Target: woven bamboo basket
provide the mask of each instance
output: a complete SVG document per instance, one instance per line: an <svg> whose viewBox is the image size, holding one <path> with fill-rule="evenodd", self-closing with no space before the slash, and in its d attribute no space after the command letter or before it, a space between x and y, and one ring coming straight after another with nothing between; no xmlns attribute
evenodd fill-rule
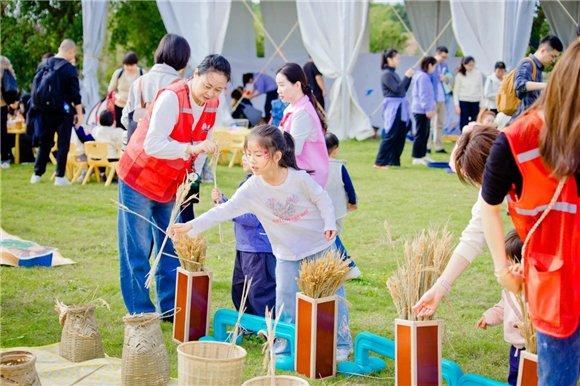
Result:
<svg viewBox="0 0 580 386"><path fill-rule="evenodd" d="M145 314L128 315L123 318L125 325L124 341L122 355L122 368L121 372L122 384L126 386L139 386L146 385L150 386L167 385L170 379L170 371L168 353L163 338L160 323L160 315L156 313L143 313Z"/></svg>
<svg viewBox="0 0 580 386"><path fill-rule="evenodd" d="M63 327L59 349L59 354L63 357L73 362L79 362L104 357L104 351L101 336L96 322L94 305L84 305L66 306L62 305L60 309L60 322Z"/></svg>
<svg viewBox="0 0 580 386"><path fill-rule="evenodd" d="M243 383L242 386L307 386L310 384L305 380L299 377L284 375L278 375L274 376L262 376L253 378Z"/></svg>
<svg viewBox="0 0 580 386"><path fill-rule="evenodd" d="M41 386L35 367L36 358L34 354L26 351L8 351L0 354L0 385Z"/></svg>
<svg viewBox="0 0 580 386"><path fill-rule="evenodd" d="M177 349L178 355L178 385L182 386L233 385L240 385L241 383L246 355L246 350L239 346L221 342L207 342L193 341L180 344Z"/></svg>

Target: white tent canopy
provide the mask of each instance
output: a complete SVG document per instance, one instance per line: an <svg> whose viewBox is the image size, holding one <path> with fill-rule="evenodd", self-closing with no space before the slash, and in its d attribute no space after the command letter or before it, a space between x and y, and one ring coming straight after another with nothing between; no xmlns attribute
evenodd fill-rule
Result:
<svg viewBox="0 0 580 386"><path fill-rule="evenodd" d="M379 67L380 54L368 54L368 0L335 0L327 1L285 0L262 0L260 4L265 30L265 58L256 58L254 22L250 0L156 0L166 29L184 36L192 47L191 65L196 65L208 53L223 53L232 63L232 84L239 84L241 72L262 70L273 75L273 70L286 61L304 63L309 53L324 76L333 80L329 95L328 117L330 122L329 129L340 137L362 139L372 135L369 120L375 125L381 125L375 108L381 98ZM489 74L495 61L502 60L512 67L523 57L530 35L536 2L531 0L494 0L493 4L468 0L414 0L405 2L411 26L422 50L431 53L437 45L446 45L452 54L458 42L464 53L475 57L481 70ZM97 65L106 26L107 0L82 0L84 45L83 94L85 105L90 106L98 100ZM542 3L552 28L567 41L571 31L576 29L571 19L578 19L579 7L576 1L555 0Z"/></svg>

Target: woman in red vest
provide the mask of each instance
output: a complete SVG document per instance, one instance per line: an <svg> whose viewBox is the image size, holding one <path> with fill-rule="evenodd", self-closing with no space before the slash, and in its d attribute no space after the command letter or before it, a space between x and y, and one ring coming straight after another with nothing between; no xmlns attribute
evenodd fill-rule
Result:
<svg viewBox="0 0 580 386"><path fill-rule="evenodd" d="M546 89L535 105L500 134L494 144L486 164L482 189L482 219L485 235L494 263L496 277L502 286L516 293L522 289L522 273L529 313L537 332L539 385L576 386L580 376L580 221L579 211L580 169L580 41L576 41L567 50L554 68ZM507 194L510 217L524 245L523 253L524 267L509 267L504 249L501 204Z"/></svg>
<svg viewBox="0 0 580 386"><path fill-rule="evenodd" d="M158 92L146 118L141 120L130 140L118 166L120 203L154 223L155 226L133 214L120 210L118 218L121 288L125 304L130 313L154 312L167 312L173 309L175 292L175 271L179 264L178 260L166 254L174 254L171 242L167 242L156 273L157 308L154 306L145 287L146 275L150 269L151 244L156 254L165 236L159 229L167 229L177 189L191 169L196 156L201 153L214 153L217 149L214 143L206 139L215 122L219 95L229 82L231 71L229 62L221 55L208 55L196 68L192 79L177 81ZM174 47L173 54L182 58L184 68L189 58L189 47L183 38L182 47Z"/></svg>

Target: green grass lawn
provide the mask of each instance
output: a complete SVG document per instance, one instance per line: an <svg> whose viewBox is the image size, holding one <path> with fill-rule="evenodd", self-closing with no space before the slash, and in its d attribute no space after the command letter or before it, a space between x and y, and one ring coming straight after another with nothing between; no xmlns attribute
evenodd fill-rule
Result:
<svg viewBox="0 0 580 386"><path fill-rule="evenodd" d="M26 269L0 267L1 289L0 346L5 347L46 345L60 340L61 329L53 309L55 298L69 304L87 301L95 294L109 302L111 309L97 309L97 317L108 355L120 357L122 352L124 307L119 286L116 222L116 208L111 200L117 197L116 185L105 187L94 182L85 186L54 187L48 179L52 171L51 166L40 184L29 185L32 165L23 165L1 171L1 227L8 232L29 240L58 248L64 256L75 260L78 264L48 269L36 268ZM477 196L475 188L462 186L455 176L446 174L443 170L410 165L410 146L406 147L401 168L377 172L372 167L379 141L344 142L341 147L341 158L345 159L359 197L359 209L348 217L344 225L343 241L363 273L362 279L347 283L347 298L350 303L351 328L353 336L362 331L369 331L392 339L395 310L385 283L402 253L401 240L430 225L441 226L447 223L457 239L470 218L470 209ZM456 361L465 371L503 380L507 377L509 345L503 341L501 327L480 331L473 326L482 313L500 299L500 289L494 280L490 256L486 254L478 259L457 282L447 301L438 311L438 316L445 321L443 351L444 357ZM223 224L224 242L220 244L217 228L206 232L209 246L207 264L214 274L211 308L225 307L232 308L229 291L235 248L232 225ZM394 384L394 375L392 363L387 370L372 377L340 377L311 384ZM261 364L261 341L251 339L243 344L249 350L245 378L264 374ZM225 193L232 194L244 174L239 167L230 169L219 166L218 183ZM176 346L171 339L171 325L164 323L163 330L171 360L172 376L176 376ZM195 208L200 214L209 207L210 185L202 188L202 203ZM385 241L383 224L386 219L391 226L393 237L397 242L393 249Z"/></svg>

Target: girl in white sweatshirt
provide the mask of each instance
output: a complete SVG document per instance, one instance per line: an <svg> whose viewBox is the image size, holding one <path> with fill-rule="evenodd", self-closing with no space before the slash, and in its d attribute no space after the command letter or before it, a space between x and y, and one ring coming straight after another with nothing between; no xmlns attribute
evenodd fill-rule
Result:
<svg viewBox="0 0 580 386"><path fill-rule="evenodd" d="M334 209L330 197L312 178L307 172L298 169L294 153L294 143L291 135L271 125L262 125L253 129L247 140L245 152L252 170L253 174L234 194L230 200L211 209L199 217L185 224L174 224L169 231L170 236L185 233L193 237L221 222L227 221L246 213L253 213L262 224L271 243L273 252L277 259L276 270L276 306L278 310L284 305L281 321L295 323L295 297L298 290L296 281L302 261L316 259L322 256L329 250L334 248L337 231ZM338 318L337 361L346 360L352 348L352 341L348 324L348 311L342 300L339 304ZM343 286L336 293L341 297L345 297Z"/></svg>

